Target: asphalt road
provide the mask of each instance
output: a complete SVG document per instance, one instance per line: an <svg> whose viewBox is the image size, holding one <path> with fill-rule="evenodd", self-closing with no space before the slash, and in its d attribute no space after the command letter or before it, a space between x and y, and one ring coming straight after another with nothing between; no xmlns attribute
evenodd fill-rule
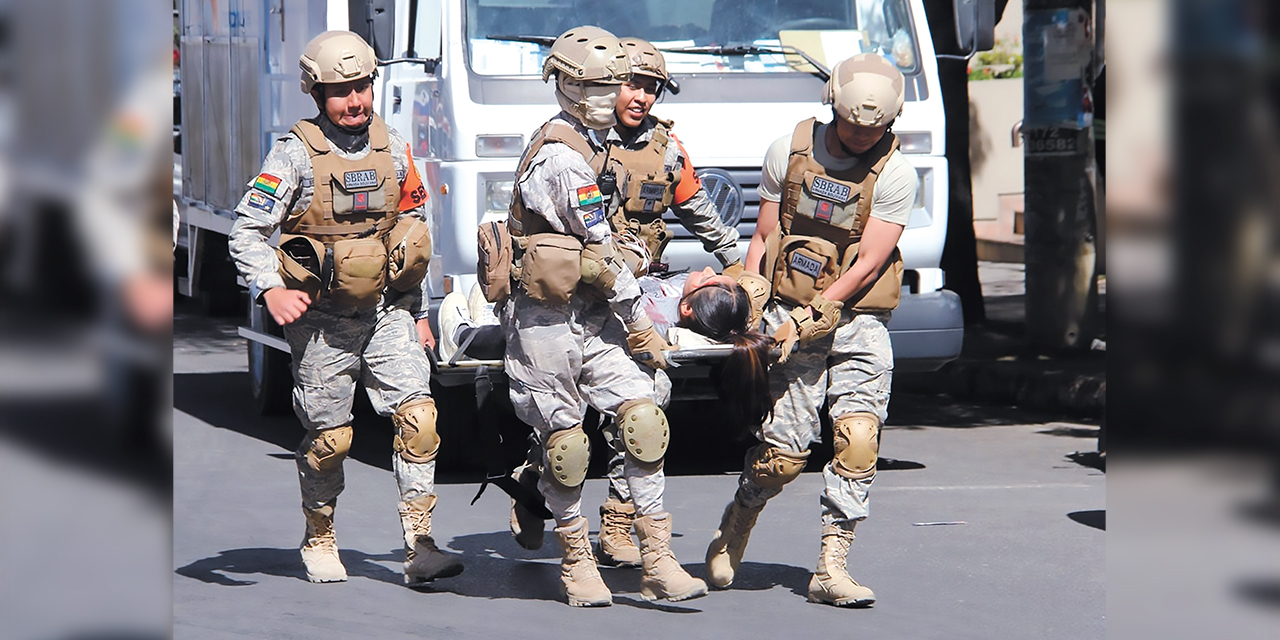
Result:
<svg viewBox="0 0 1280 640"><path fill-rule="evenodd" d="M349 582L316 586L306 581L296 552L303 528L291 451L303 434L293 416L263 418L253 413L247 385L243 342L235 336L234 323L179 313L174 342L173 624L176 638L487 638L638 637L835 638L1096 638L1104 636L1105 475L1067 456L1091 449L1097 426L1069 423L1011 408L958 404L940 396L895 394L885 432L870 519L859 527L850 560L852 575L875 590L879 601L869 610L846 610L807 603L804 594L818 552L820 475L807 471L764 510L733 588L683 603L646 603L640 598L638 569L601 569L616 598L609 609L579 610L561 603L558 592L558 550L550 533L542 551L520 549L507 533L507 498L494 488L470 506L479 478L473 441L456 432L444 445L460 441L441 480L434 524L437 541L467 563L465 572L421 593L400 586L401 546L387 421L358 412L356 440L335 522ZM746 441L717 430L714 402L676 404L669 413L676 431L669 460L666 505L674 515L674 551L693 575L704 575L703 552L733 491ZM603 479L589 479L584 490L593 531L598 524L594 506L606 495Z"/></svg>

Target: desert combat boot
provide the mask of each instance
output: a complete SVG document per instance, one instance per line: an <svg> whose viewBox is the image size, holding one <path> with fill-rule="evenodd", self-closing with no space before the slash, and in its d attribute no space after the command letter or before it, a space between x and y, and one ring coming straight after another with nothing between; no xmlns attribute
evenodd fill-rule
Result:
<svg viewBox="0 0 1280 640"><path fill-rule="evenodd" d="M628 502L621 502L611 495L600 508L601 522L599 536L599 554L602 563L611 566L635 567L641 565L641 554L632 537L633 523L636 514L634 505Z"/></svg>
<svg viewBox="0 0 1280 640"><path fill-rule="evenodd" d="M688 574L678 562L670 547L672 529L671 516L668 512L660 512L652 515L636 518L635 525L640 541L641 556L643 571L640 588L641 597L647 600L665 599L671 601L680 601L703 596L708 592L707 583Z"/></svg>
<svg viewBox="0 0 1280 640"><path fill-rule="evenodd" d="M706 554L706 564L709 583L715 588L722 589L729 587L733 581L744 554L749 537L763 506L751 508L744 507L735 498L726 506L719 528L714 534Z"/></svg>
<svg viewBox="0 0 1280 640"><path fill-rule="evenodd" d="M588 537L587 519L580 516L565 525L554 529L561 544L563 555L561 566L561 583L569 605L579 607L593 607L610 606L612 602L612 594L600 576Z"/></svg>
<svg viewBox="0 0 1280 640"><path fill-rule="evenodd" d="M435 579L456 576L464 570L463 563L453 556L440 551L431 535L431 515L436 503L437 497L433 494L406 501L401 501L398 505L404 536L406 559L404 565L404 583L411 587L420 586Z"/></svg>
<svg viewBox="0 0 1280 640"><path fill-rule="evenodd" d="M340 561L333 524L333 517L336 499L318 509L303 508L306 519L306 530L300 550L308 581L315 583L339 582L348 580L345 568Z"/></svg>
<svg viewBox="0 0 1280 640"><path fill-rule="evenodd" d="M819 562L808 587L808 598L810 602L830 604L841 607L865 607L874 603L875 596L872 590L859 584L849 576L846 565L848 552L855 536L852 528L846 529L837 525L824 525Z"/></svg>

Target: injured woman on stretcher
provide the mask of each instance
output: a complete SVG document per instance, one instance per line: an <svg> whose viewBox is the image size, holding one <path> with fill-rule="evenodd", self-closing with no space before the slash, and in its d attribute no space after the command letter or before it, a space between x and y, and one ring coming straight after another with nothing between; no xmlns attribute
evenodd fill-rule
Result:
<svg viewBox="0 0 1280 640"><path fill-rule="evenodd" d="M738 280L707 268L701 271L638 277L644 309L656 328L675 349L666 359L675 364L708 364L711 368L711 379L718 395L735 415L735 422L742 425L758 425L765 419L772 406L767 374L773 339L758 331L760 310L753 307L751 295ZM477 284L467 297L456 291L446 296L439 310L440 342L438 346L441 368L456 366L469 360L501 361L505 350L502 332L492 304L486 301Z"/></svg>

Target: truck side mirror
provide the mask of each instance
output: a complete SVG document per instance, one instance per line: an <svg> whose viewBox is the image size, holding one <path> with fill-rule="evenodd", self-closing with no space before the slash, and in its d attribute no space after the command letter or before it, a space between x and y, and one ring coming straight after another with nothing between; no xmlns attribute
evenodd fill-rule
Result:
<svg viewBox="0 0 1280 640"><path fill-rule="evenodd" d="M380 60L386 60L394 57L395 13L395 0L348 0L348 15L350 30L360 36L373 47L376 57Z"/></svg>
<svg viewBox="0 0 1280 640"><path fill-rule="evenodd" d="M960 48L968 54L978 51L988 51L994 47L994 29L996 21L994 0L953 0L957 39Z"/></svg>

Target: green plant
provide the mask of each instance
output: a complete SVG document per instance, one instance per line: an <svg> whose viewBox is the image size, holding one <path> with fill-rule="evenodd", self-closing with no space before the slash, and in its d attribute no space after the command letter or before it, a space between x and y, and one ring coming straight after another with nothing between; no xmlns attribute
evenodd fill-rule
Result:
<svg viewBox="0 0 1280 640"><path fill-rule="evenodd" d="M1023 77L1023 56L1021 52L1021 46L1020 42L998 41L991 51L978 52L970 63L968 77L970 81Z"/></svg>

